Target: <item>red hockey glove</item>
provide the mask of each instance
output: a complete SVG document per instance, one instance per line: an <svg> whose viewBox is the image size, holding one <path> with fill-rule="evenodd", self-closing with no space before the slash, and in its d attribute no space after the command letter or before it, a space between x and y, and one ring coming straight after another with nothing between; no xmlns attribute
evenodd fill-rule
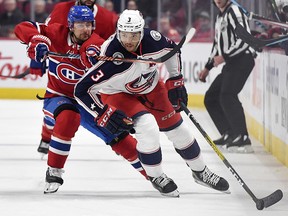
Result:
<svg viewBox="0 0 288 216"><path fill-rule="evenodd" d="M46 72L46 61L41 62L37 62L31 59L30 64L30 74L32 74L37 75L42 77Z"/></svg>
<svg viewBox="0 0 288 216"><path fill-rule="evenodd" d="M41 62L45 61L48 55L49 47L51 46L51 42L49 38L43 35L34 35L31 39L29 45L28 43L27 51L28 57L29 57L37 62Z"/></svg>
<svg viewBox="0 0 288 216"><path fill-rule="evenodd" d="M135 130L133 129L134 123L133 125L133 120L125 115L125 113L119 110L118 110L114 107L110 106L106 104L103 109L101 113L99 113L99 115L96 120L97 120L97 125L106 128L110 133L114 134L118 134L125 131Z"/></svg>
<svg viewBox="0 0 288 216"><path fill-rule="evenodd" d="M186 105L187 105L188 99L188 97L186 89L184 85L184 80L182 75L180 75L178 76L169 78L166 82L165 84L168 91L168 96L171 103L174 109L178 112L182 111L182 109L180 105L180 102L182 102Z"/></svg>
<svg viewBox="0 0 288 216"><path fill-rule="evenodd" d="M82 64L87 68L90 68L98 62L98 60L94 57L96 57L100 55L100 48L98 46L94 45L91 45L87 47L86 51L81 53L81 59L80 59Z"/></svg>

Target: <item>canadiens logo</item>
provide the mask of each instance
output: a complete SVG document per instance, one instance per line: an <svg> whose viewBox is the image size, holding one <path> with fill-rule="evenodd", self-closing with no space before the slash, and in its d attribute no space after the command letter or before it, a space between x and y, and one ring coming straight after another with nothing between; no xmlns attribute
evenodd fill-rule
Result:
<svg viewBox="0 0 288 216"><path fill-rule="evenodd" d="M122 53L118 52L115 53L111 56L114 58L124 58L124 55ZM120 65L124 62L117 61L114 61L112 62L116 65Z"/></svg>
<svg viewBox="0 0 288 216"><path fill-rule="evenodd" d="M63 63L62 63L58 65L56 69L56 73L60 80L64 82L64 83L71 84L76 84L83 75L84 75L85 71L83 70L81 70L71 65Z"/></svg>
<svg viewBox="0 0 288 216"><path fill-rule="evenodd" d="M141 76L134 80L124 85L127 90L128 91L135 94L143 92L147 89L152 86L153 82L154 82L157 71L155 69L154 71L144 75L142 74Z"/></svg>
<svg viewBox="0 0 288 216"><path fill-rule="evenodd" d="M157 31L154 30L150 31L150 34L155 41L159 41L161 38L161 34Z"/></svg>

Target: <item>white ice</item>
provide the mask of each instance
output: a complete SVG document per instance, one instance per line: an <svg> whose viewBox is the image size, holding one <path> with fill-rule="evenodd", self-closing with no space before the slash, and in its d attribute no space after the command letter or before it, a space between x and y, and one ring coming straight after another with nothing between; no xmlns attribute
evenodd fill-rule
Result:
<svg viewBox="0 0 288 216"><path fill-rule="evenodd" d="M198 216L202 215L209 216L252 216L256 215L267 216L281 216L288 215L288 169L270 154L264 150L263 146L252 138L255 154L243 154L223 153L227 159L252 191L260 199L279 189L283 190L284 196L280 202L261 211L257 210L254 202L242 187L187 117L183 115L190 125L202 149L202 154L210 169L223 176L229 181L231 194L224 194L196 184L191 176L191 172L174 150L171 144L163 134L161 139L163 154L163 168L167 175L177 183L180 193L180 198L169 198L161 196L143 177L132 168L130 164L115 154L102 141L80 128L73 142L69 158L65 166L64 183L56 194L43 195L43 190L46 167L46 159L40 161L40 156L36 150L39 143L42 120L42 102L34 100L0 100L0 216L7 216L106 216L149 216L153 215L170 216ZM214 126L205 110L191 109L193 115L212 139L218 136Z"/></svg>

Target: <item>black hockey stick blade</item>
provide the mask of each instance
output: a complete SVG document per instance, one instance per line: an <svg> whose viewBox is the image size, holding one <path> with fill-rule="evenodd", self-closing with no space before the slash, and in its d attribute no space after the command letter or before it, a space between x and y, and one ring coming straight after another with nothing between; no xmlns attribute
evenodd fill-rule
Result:
<svg viewBox="0 0 288 216"><path fill-rule="evenodd" d="M264 207L266 208L280 201L283 197L283 192L279 189L277 190L268 196L263 198L262 199L264 203Z"/></svg>
<svg viewBox="0 0 288 216"><path fill-rule="evenodd" d="M235 32L239 38L243 40L246 43L257 51L260 51L264 46L268 46L282 42L288 40L288 35L273 39L263 40L255 37L248 32L242 25L238 24L236 24Z"/></svg>
<svg viewBox="0 0 288 216"><path fill-rule="evenodd" d="M162 63L168 60L180 50L184 44L188 43L193 37L196 31L195 28L191 28L188 32L181 40L171 51L159 58L155 59L142 59L144 58L131 59L115 57L105 56L97 56L96 59L100 61L112 61L125 62L129 62L134 63L132 62L151 63ZM52 52L49 51L48 54L49 56L53 56L65 58L77 59L81 58L79 54L63 54Z"/></svg>
<svg viewBox="0 0 288 216"><path fill-rule="evenodd" d="M0 77L9 78L19 79L23 78L30 73L30 68L26 69L23 73L12 76L6 75L0 75Z"/></svg>
<svg viewBox="0 0 288 216"><path fill-rule="evenodd" d="M283 195L282 191L281 190L277 190L268 196L261 199L258 199L250 189L246 183L244 182L240 176L225 157L208 135L197 121L193 116L192 114L183 102L180 103L181 107L182 108L188 117L196 127L209 144L225 165L236 179L245 191L248 193L255 203L258 210L262 210L278 202L282 199Z"/></svg>

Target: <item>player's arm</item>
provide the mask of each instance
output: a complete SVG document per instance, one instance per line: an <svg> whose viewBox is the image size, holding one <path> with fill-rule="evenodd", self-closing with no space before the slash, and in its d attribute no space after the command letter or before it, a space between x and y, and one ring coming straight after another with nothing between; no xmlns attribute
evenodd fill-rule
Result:
<svg viewBox="0 0 288 216"><path fill-rule="evenodd" d="M38 23L32 22L30 22L26 21L28 22L23 22L17 25L14 30L16 36L22 43L27 44L28 44L27 51L28 56L31 58L30 65L30 74L33 74L41 76L46 72L46 62L45 60L47 56L47 52L49 51L49 47L51 46L51 42L49 38L44 35L43 34L44 31L45 33L46 25Z"/></svg>
<svg viewBox="0 0 288 216"><path fill-rule="evenodd" d="M186 106L188 101L188 97L186 89L184 85L184 79L182 73L181 53L180 51L177 53L165 62L165 65L167 69L169 74L169 78L167 79L165 84L168 91L168 96L171 103L174 109L178 112L182 111L181 107L180 102L183 102ZM159 43L161 49L171 50L176 46L175 42L169 39L162 36L158 43Z"/></svg>
<svg viewBox="0 0 288 216"><path fill-rule="evenodd" d="M132 119L125 115L125 113L108 104L103 104L99 96L99 91L108 84L111 80L117 78L112 78L111 71L113 71L114 64L111 62L101 62L96 65L76 84L74 92L74 96L78 103L92 115L93 115L98 126L104 127L113 134L117 134L125 131L129 131L133 129L133 123ZM113 67L109 67L110 64Z"/></svg>

